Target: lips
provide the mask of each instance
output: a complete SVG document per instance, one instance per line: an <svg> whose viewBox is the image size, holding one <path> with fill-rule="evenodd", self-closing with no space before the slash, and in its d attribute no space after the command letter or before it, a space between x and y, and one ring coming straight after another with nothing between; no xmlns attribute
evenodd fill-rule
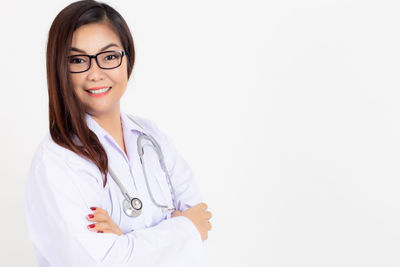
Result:
<svg viewBox="0 0 400 267"><path fill-rule="evenodd" d="M112 87L95 87L85 90L90 96L98 98L99 97L101 97L105 95L110 91Z"/></svg>

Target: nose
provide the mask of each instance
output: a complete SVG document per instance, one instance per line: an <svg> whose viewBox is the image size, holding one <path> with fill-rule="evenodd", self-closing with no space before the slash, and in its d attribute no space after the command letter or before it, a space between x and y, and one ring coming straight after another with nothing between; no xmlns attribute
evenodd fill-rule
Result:
<svg viewBox="0 0 400 267"><path fill-rule="evenodd" d="M88 79L91 80L100 80L104 79L104 74L103 69L102 69L99 67L95 58L91 58L91 62L90 67L88 71Z"/></svg>

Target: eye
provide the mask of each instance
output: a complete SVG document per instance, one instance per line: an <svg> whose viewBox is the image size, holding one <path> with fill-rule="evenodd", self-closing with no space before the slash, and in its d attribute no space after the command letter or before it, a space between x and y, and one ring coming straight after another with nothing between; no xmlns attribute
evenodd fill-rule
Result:
<svg viewBox="0 0 400 267"><path fill-rule="evenodd" d="M111 55L107 55L105 58L105 60L113 60L117 58L117 56L113 54Z"/></svg>
<svg viewBox="0 0 400 267"><path fill-rule="evenodd" d="M71 64L82 64L86 62L85 58L79 57L70 57L69 62Z"/></svg>
<svg viewBox="0 0 400 267"><path fill-rule="evenodd" d="M102 59L100 59L104 62L109 61L119 61L119 60L121 57L120 53L116 52L106 52L102 55Z"/></svg>

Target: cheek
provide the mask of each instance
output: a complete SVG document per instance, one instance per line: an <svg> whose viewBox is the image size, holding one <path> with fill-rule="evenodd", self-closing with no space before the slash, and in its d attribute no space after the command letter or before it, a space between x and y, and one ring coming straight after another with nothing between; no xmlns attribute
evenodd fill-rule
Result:
<svg viewBox="0 0 400 267"><path fill-rule="evenodd" d="M127 83L127 77L126 73L122 73L119 77L119 79L120 83L126 85Z"/></svg>
<svg viewBox="0 0 400 267"><path fill-rule="evenodd" d="M126 86L128 79L127 69L127 65L126 58L121 65L119 70L118 77L119 75L119 80L125 84Z"/></svg>
<svg viewBox="0 0 400 267"><path fill-rule="evenodd" d="M81 80L78 75L71 75L70 78L71 83L75 91L79 88L81 83L80 80Z"/></svg>
<svg viewBox="0 0 400 267"><path fill-rule="evenodd" d="M122 86L127 84L127 73L123 71L119 71L114 73L113 73L112 77L111 77L115 83Z"/></svg>

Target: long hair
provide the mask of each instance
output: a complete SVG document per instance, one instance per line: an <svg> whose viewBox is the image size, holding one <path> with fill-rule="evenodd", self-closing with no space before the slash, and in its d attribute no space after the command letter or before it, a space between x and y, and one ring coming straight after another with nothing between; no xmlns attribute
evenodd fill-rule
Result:
<svg viewBox="0 0 400 267"><path fill-rule="evenodd" d="M85 120L85 108L78 98L73 87L69 77L68 64L68 57L70 52L72 41L72 37L75 30L81 26L86 24L105 21L109 22L119 37L122 45L126 53L127 63L128 80L133 70L135 55L133 39L127 24L121 15L114 9L106 4L92 0L84 0L75 2L67 6L57 15L52 24L49 31L46 56L47 81L49 101L49 128L52 139L59 145L68 149L92 161L99 169L104 176L103 187L105 187L107 181L108 161L107 155L104 148L95 134L88 127ZM73 140L77 139L78 143Z"/></svg>

